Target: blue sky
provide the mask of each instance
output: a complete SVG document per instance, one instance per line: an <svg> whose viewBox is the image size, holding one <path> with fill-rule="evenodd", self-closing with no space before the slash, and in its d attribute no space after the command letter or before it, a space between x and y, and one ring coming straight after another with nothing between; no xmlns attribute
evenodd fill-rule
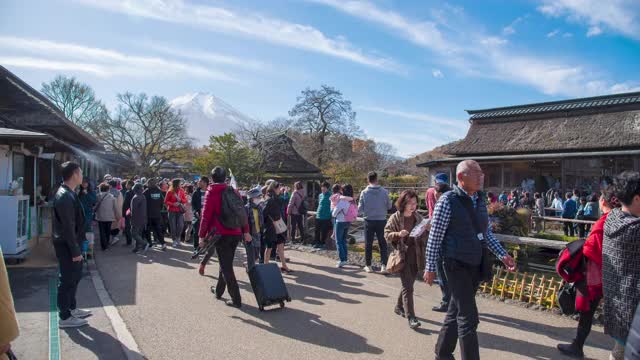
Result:
<svg viewBox="0 0 640 360"><path fill-rule="evenodd" d="M429 1L276 0L262 1L183 0L4 0L0 2L0 63L37 88L60 73L74 76L93 87L100 99L113 108L117 92L131 91L164 96L170 99L194 91L211 92L255 119L266 120L286 115L302 89L327 84L340 89L356 110L358 123L371 138L393 144L402 156L416 154L464 136L468 126L465 110L640 90L640 1L632 0Z"/></svg>

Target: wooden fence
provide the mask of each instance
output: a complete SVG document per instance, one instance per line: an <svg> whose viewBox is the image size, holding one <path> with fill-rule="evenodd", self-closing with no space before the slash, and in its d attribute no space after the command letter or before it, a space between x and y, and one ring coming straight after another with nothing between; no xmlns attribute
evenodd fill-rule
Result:
<svg viewBox="0 0 640 360"><path fill-rule="evenodd" d="M557 301L558 292L562 288L563 282L559 277L543 274L544 275L514 272L510 272L501 267L494 267L494 274L492 282L485 282L481 284L480 290L484 293L497 296L501 299L509 299L527 303L540 305L550 309L558 306Z"/></svg>

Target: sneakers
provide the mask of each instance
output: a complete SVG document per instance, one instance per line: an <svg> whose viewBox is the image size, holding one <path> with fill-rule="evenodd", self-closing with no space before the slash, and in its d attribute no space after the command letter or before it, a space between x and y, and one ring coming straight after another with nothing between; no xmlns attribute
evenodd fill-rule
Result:
<svg viewBox="0 0 640 360"><path fill-rule="evenodd" d="M404 318L405 316L405 314L404 309L403 309L399 307L395 307L394 309L394 313Z"/></svg>
<svg viewBox="0 0 640 360"><path fill-rule="evenodd" d="M204 276L205 268L205 264L200 264L199 269L198 271L199 275Z"/></svg>
<svg viewBox="0 0 640 360"><path fill-rule="evenodd" d="M241 308L241 303L236 303L232 300L228 300L224 303L228 306L236 308Z"/></svg>
<svg viewBox="0 0 640 360"><path fill-rule="evenodd" d="M162 244L160 249L163 251L166 251L166 244Z"/></svg>
<svg viewBox="0 0 640 360"><path fill-rule="evenodd" d="M59 328L73 328L88 325L88 321L84 319L77 318L73 316L70 316L70 317L64 320L60 320L59 323Z"/></svg>
<svg viewBox="0 0 640 360"><path fill-rule="evenodd" d="M420 327L421 325L421 323L414 317L410 317L408 321L409 323L409 327L412 329L416 329Z"/></svg>
<svg viewBox="0 0 640 360"><path fill-rule="evenodd" d="M432 308L432 311L437 312L441 312L443 313L448 311L448 305L442 303L438 306L436 306Z"/></svg>
<svg viewBox="0 0 640 360"><path fill-rule="evenodd" d="M373 271L371 267L372 266L365 266L364 269L364 271L368 273L372 273Z"/></svg>
<svg viewBox="0 0 640 360"><path fill-rule="evenodd" d="M341 268L345 266L346 264L347 266L347 262L345 261L338 261L336 265L337 268Z"/></svg>
<svg viewBox="0 0 640 360"><path fill-rule="evenodd" d="M151 246L148 242L141 251L140 253L143 255L147 253L147 252Z"/></svg>
<svg viewBox="0 0 640 360"><path fill-rule="evenodd" d="M570 357L579 358L583 358L584 356L583 350L578 348L572 343L573 344L559 344L558 343L557 348L561 353Z"/></svg>
<svg viewBox="0 0 640 360"><path fill-rule="evenodd" d="M78 309L74 309L70 311L72 316L76 318L83 319L92 315L92 312L87 310Z"/></svg>
<svg viewBox="0 0 640 360"><path fill-rule="evenodd" d="M113 236L110 243L110 246L112 246L119 242L120 240L119 236Z"/></svg>
<svg viewBox="0 0 640 360"><path fill-rule="evenodd" d="M381 265L381 268L380 273L382 274L386 274L388 273L386 267L386 265Z"/></svg>

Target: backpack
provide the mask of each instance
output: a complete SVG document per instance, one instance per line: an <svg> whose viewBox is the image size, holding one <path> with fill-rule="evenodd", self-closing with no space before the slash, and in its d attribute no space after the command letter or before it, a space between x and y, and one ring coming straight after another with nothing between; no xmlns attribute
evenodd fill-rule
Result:
<svg viewBox="0 0 640 360"><path fill-rule="evenodd" d="M356 220L357 219L358 211L357 206L356 208L355 204L351 203L347 211L344 216L345 223L346 222L352 222Z"/></svg>
<svg viewBox="0 0 640 360"><path fill-rule="evenodd" d="M221 193L221 213L219 217L219 220L223 227L230 229L235 229L244 227L248 222L247 214L245 210L244 204L241 198L230 185Z"/></svg>

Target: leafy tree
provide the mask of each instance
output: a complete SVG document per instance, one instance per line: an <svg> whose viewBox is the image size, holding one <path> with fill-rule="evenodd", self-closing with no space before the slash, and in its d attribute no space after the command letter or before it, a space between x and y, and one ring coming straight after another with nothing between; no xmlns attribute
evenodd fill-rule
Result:
<svg viewBox="0 0 640 360"><path fill-rule="evenodd" d="M231 169L239 184L250 185L260 177L260 169L255 165L258 161L258 154L256 150L239 141L234 133L226 133L221 136L210 136L210 143L207 147L208 152L194 159L194 168L201 173L208 173L216 166L221 166L228 170Z"/></svg>
<svg viewBox="0 0 640 360"><path fill-rule="evenodd" d="M90 130L89 128L91 123L103 118L108 117L108 110L102 102L96 99L93 89L88 85L80 82L74 77L70 78L59 74L55 79L48 83L43 83L41 92L51 100L63 113L67 118L85 130Z"/></svg>

